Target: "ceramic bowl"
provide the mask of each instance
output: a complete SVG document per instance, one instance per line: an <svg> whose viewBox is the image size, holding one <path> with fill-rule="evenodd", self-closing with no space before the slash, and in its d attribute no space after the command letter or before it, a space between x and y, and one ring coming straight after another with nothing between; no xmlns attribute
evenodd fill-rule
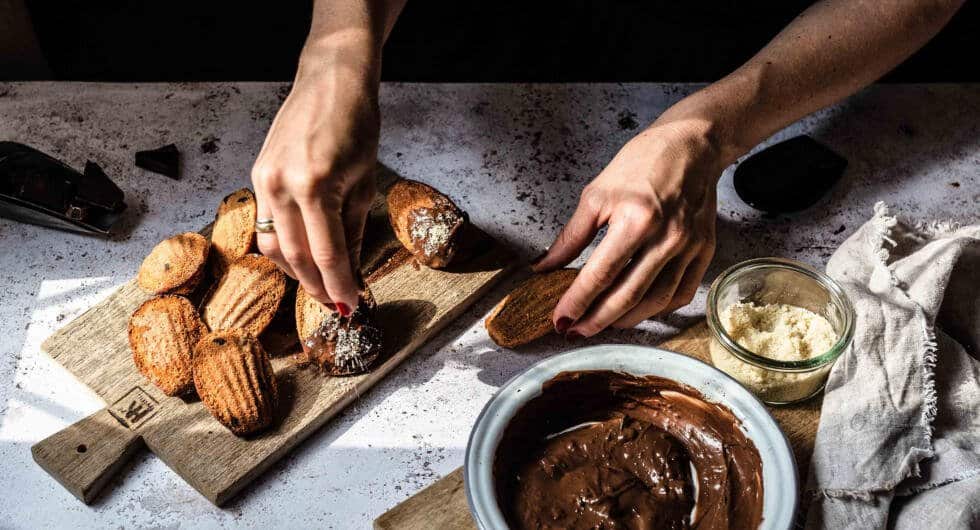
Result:
<svg viewBox="0 0 980 530"><path fill-rule="evenodd" d="M497 446L509 421L524 404L541 393L542 384L562 371L595 370L612 370L638 375L653 375L671 379L695 388L708 400L725 405L741 420L743 430L759 451L762 462L764 498L762 530L785 530L791 527L797 504L798 478L792 450L786 438L763 404L750 392L729 376L709 365L691 357L657 348L626 345L603 345L574 350L542 360L504 384L483 408L470 434L465 456L464 474L465 488L470 510L478 526L487 530L506 529L507 525L496 498L492 467Z"/></svg>

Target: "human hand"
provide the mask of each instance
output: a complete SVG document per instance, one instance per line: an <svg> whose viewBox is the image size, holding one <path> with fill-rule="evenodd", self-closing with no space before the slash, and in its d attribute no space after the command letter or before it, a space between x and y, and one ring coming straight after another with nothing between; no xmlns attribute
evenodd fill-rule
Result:
<svg viewBox="0 0 980 530"><path fill-rule="evenodd" d="M672 311L691 301L712 258L715 246L716 184L726 163L711 139L708 126L697 120L683 120L655 124L629 141L598 176L582 192L578 207L545 256L532 265L535 271L548 271L563 266L576 258L605 225L607 233L588 259L577 278L560 300L553 314L555 329L570 336L591 336L608 327L629 328L654 315Z"/></svg>
<svg viewBox="0 0 980 530"><path fill-rule="evenodd" d="M364 69L328 65L304 73L302 67L291 91L274 120L252 172L259 218L274 218L276 232L256 234L259 249L302 285L312 297L326 304L333 303L341 314L349 314L358 302L358 284L355 278L365 222L375 191L374 173L379 133L379 117L376 76L364 75Z"/></svg>

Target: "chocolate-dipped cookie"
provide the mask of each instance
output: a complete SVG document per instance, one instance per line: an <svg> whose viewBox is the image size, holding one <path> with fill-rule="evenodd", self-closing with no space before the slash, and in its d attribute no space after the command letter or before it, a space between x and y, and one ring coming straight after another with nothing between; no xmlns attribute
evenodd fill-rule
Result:
<svg viewBox="0 0 980 530"><path fill-rule="evenodd" d="M328 308L311 297L300 287L297 292L296 303L297 330L303 348L312 363L330 375L352 375L369 371L380 357L382 350L382 333L373 320L376 303L370 291L366 287L359 298L359 304L350 316L345 317L336 311Z"/></svg>
<svg viewBox="0 0 980 530"><path fill-rule="evenodd" d="M402 179L392 185L387 194L387 203L390 223L398 239L415 257L421 263L432 268L443 268L451 262L459 246L459 241L466 223L466 215L446 196L430 186L417 181Z"/></svg>

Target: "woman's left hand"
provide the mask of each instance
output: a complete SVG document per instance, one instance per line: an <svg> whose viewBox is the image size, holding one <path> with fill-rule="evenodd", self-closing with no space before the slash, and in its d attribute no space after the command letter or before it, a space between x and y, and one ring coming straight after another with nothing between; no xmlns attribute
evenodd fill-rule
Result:
<svg viewBox="0 0 980 530"><path fill-rule="evenodd" d="M629 328L654 315L669 312L690 303L713 256L715 245L716 183L725 166L719 149L711 140L710 127L701 120L687 120L654 124L628 142L601 173L583 190L577 209L546 254L532 266L536 273L559 268L574 260L592 241L601 228L607 227L607 233L588 259L577 278L558 303L553 315L555 330L570 336L591 336L608 327Z"/></svg>

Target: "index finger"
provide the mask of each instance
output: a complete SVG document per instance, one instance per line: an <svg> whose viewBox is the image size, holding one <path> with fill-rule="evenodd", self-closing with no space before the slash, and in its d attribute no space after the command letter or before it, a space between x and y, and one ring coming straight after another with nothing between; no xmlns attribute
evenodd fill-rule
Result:
<svg viewBox="0 0 980 530"><path fill-rule="evenodd" d="M272 204L272 214L275 220L276 235L283 257L303 287L312 297L323 302L327 302L320 272L312 259L303 217L300 209L296 203L291 201Z"/></svg>
<svg viewBox="0 0 980 530"><path fill-rule="evenodd" d="M554 312L553 318L556 330L563 333L577 320L586 313L589 307L599 294L610 287L629 262L631 258L645 241L642 230L635 225L626 221L613 222L609 224L608 231L575 280L559 301Z"/></svg>

